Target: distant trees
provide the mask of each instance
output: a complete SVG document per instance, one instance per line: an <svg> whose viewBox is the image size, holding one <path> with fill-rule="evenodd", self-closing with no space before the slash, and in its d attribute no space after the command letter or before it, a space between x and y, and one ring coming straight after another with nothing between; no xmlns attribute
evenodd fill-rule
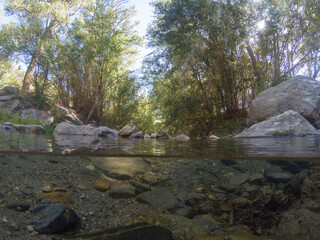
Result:
<svg viewBox="0 0 320 240"><path fill-rule="evenodd" d="M148 31L149 45L156 50L146 59L146 76L152 79L153 90L152 96L155 100L155 106L164 118L165 125L173 131L184 128L194 133L199 133L203 131L214 131L219 123L244 116L245 110L256 95L269 86L276 85L292 76L303 72L314 78L318 76L319 68L317 62L319 58L319 24L313 20L319 14L319 3L315 1L278 1L270 0L261 2L246 0L190 0L186 1L154 1L155 19ZM265 29L256 28L259 23L264 23Z"/></svg>
<svg viewBox="0 0 320 240"><path fill-rule="evenodd" d="M61 103L67 105L71 105L78 111L87 117L88 123L93 117L101 122L110 122L114 123L128 121L135 101L138 89L135 80L127 69L134 59L135 51L135 46L140 45L140 39L133 29L133 24L129 21L133 13L133 8L126 8L123 1L116 1L98 0L92 5L84 9L79 16L70 26L65 32L65 36L61 38L55 49L48 49L49 54L53 56L54 61L52 67L51 74L54 75L55 83Z"/></svg>
<svg viewBox="0 0 320 240"><path fill-rule="evenodd" d="M52 36L53 31L54 31L61 26L65 26L70 20L73 15L77 13L80 9L88 4L90 0L86 1L79 0L63 1L59 0L51 1L36 0L36 1L7 0L5 7L7 14L16 16L17 21L3 26L0 33L0 40L1 46L0 51L6 56L19 55L23 55L28 67L24 77L21 92L22 95L29 93L32 78L38 62L43 50L44 46Z"/></svg>

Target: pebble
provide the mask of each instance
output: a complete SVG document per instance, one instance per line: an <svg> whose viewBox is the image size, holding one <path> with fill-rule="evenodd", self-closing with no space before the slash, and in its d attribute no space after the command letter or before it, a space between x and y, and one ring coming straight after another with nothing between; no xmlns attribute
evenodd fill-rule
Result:
<svg viewBox="0 0 320 240"><path fill-rule="evenodd" d="M230 184L237 186L242 184L249 180L250 176L249 174L245 173L237 175L230 180Z"/></svg>
<svg viewBox="0 0 320 240"><path fill-rule="evenodd" d="M225 183L221 183L223 184L219 184L218 187L220 189L227 192L231 192L234 191L235 187L231 184Z"/></svg>
<svg viewBox="0 0 320 240"><path fill-rule="evenodd" d="M110 184L107 182L102 180L98 180L95 184L94 187L96 190L105 192L110 189Z"/></svg>
<svg viewBox="0 0 320 240"><path fill-rule="evenodd" d="M47 193L52 192L52 190L51 186L47 185L43 188L43 192Z"/></svg>

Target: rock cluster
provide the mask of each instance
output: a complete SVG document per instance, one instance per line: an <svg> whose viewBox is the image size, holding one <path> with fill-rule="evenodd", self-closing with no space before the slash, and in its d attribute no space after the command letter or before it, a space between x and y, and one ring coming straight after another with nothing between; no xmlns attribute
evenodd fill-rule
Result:
<svg viewBox="0 0 320 240"><path fill-rule="evenodd" d="M314 80L303 76L296 76L274 87L269 88L259 94L251 104L248 114L247 123L250 127L236 137L250 137L273 136L288 136L296 135L300 136L309 135L320 134L320 121L320 82Z"/></svg>
<svg viewBox="0 0 320 240"><path fill-rule="evenodd" d="M125 158L104 158L96 156L66 156L19 154L10 153L0 155L0 197L0 210L2 223L0 227L0 238L5 239L52 239L41 234L66 233L76 233L75 238L84 239L91 237L106 239L113 236L115 240L125 236L129 238L143 233L156 239L148 230L152 229L160 234L159 239L177 239L181 240L242 238L249 239L318 239L320 235L319 224L320 189L318 164L309 165L305 162L299 162L276 160L265 161L217 159L191 159L137 158L131 161Z"/></svg>

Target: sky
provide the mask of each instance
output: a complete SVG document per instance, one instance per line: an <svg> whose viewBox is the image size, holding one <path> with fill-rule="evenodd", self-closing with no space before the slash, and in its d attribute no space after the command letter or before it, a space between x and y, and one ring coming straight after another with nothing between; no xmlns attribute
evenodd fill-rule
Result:
<svg viewBox="0 0 320 240"><path fill-rule="evenodd" d="M130 4L135 6L136 11L136 15L133 20L140 22L139 23L136 27L136 29L138 33L141 37L145 37L148 25L152 20L153 12L151 5L150 7L151 0L130 0ZM139 55L136 62L133 67L135 69L139 69L141 66L142 61L144 56L148 54L151 50L146 48L146 40L144 40L143 46L139 48Z"/></svg>

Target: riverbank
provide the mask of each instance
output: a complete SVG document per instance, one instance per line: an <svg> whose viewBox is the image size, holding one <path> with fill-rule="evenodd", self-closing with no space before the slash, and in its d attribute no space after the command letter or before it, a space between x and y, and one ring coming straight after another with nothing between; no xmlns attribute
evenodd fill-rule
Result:
<svg viewBox="0 0 320 240"><path fill-rule="evenodd" d="M244 235L248 239L259 239L259 235L271 235L271 239L277 237L294 235L298 237L303 234L308 239L316 239L320 236L318 222L320 216L317 212L319 190L317 183L318 166L310 167L307 163L258 161L248 160L225 160L166 158L109 158L86 155L78 156L70 156L43 154L5 153L0 155L0 178L1 212L0 239L41 239L94 239L93 236L99 236L105 239L114 239L106 229L116 229L128 233L135 227L146 229L143 224L149 224L161 227L157 230L158 235L168 236L168 230L174 239L217 239L225 234ZM43 204L55 205L62 202L73 209L79 218L79 223L74 227L52 235L36 233L33 223L35 217L31 211L36 205ZM291 214L298 211L301 219ZM312 184L308 183L307 177L311 178Z"/></svg>

